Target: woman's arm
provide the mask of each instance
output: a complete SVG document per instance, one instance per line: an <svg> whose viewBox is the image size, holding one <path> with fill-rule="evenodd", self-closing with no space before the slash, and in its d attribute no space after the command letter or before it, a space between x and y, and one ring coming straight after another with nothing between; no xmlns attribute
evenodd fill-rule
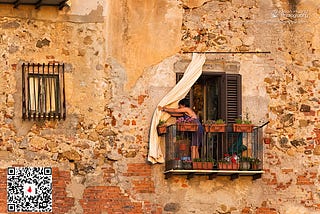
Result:
<svg viewBox="0 0 320 214"><path fill-rule="evenodd" d="M173 108L163 107L163 111L170 113L185 113L186 111L186 109L184 108Z"/></svg>
<svg viewBox="0 0 320 214"><path fill-rule="evenodd" d="M192 118L197 118L197 116L194 111L190 108L188 107L172 108L163 107L163 111L167 112L173 116L173 114L176 114L174 115L178 117L180 116L187 115Z"/></svg>
<svg viewBox="0 0 320 214"><path fill-rule="evenodd" d="M163 107L159 106L158 109L168 113L172 116L176 117L180 117L184 115L184 112L182 108L178 109L179 108L173 108Z"/></svg>

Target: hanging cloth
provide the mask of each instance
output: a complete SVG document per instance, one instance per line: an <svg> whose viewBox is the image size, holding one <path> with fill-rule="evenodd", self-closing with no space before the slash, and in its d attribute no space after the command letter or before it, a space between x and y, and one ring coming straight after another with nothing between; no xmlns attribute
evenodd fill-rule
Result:
<svg viewBox="0 0 320 214"><path fill-rule="evenodd" d="M193 85L202 74L202 67L205 62L205 55L201 54L193 53L192 59L185 72L182 78L166 96L160 101L155 110L152 118L149 136L149 149L148 160L152 163L164 163L164 156L161 150L160 145L160 137L157 132L157 126L160 120L160 119L166 121L170 116L169 114L158 109L159 106L163 107L164 106L174 107L174 108L178 107L177 103L187 95Z"/></svg>

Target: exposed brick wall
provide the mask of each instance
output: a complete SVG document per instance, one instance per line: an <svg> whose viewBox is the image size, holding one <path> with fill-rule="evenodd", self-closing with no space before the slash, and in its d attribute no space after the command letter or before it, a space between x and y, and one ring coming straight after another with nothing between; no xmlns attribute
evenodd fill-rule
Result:
<svg viewBox="0 0 320 214"><path fill-rule="evenodd" d="M264 169L266 174L270 175L267 177L265 176L261 179L268 185L277 185L277 180L276 173L272 172L271 173L269 169Z"/></svg>
<svg viewBox="0 0 320 214"><path fill-rule="evenodd" d="M70 172L66 171L59 171L58 168L53 168L52 173L52 182L53 188L52 194L53 204L53 213L67 213L74 205L74 198L68 197L67 198L66 187L70 182Z"/></svg>
<svg viewBox="0 0 320 214"><path fill-rule="evenodd" d="M132 181L133 185L133 190L137 193L153 193L155 192L155 188L154 183L151 178L151 166L147 164L143 163L134 163L132 164L128 164L128 168L127 173L124 174L129 177L134 177L136 178Z"/></svg>
<svg viewBox="0 0 320 214"><path fill-rule="evenodd" d="M110 182L112 177L114 176L115 172L115 170L110 166L108 167L102 167L104 180L108 182Z"/></svg>
<svg viewBox="0 0 320 214"><path fill-rule="evenodd" d="M119 186L92 186L86 188L83 194L83 197L80 201L84 213L89 214L97 214L105 212L110 213L151 213L158 214L162 213L162 207L159 205L155 205L148 201L135 201L126 193L122 192ZM151 178L151 166L145 163L132 163L128 165L127 172L122 175L132 178L132 193L138 194L143 193L155 193L155 188L154 183ZM105 167L103 169L105 181L109 181L115 172L113 168Z"/></svg>
<svg viewBox="0 0 320 214"><path fill-rule="evenodd" d="M89 187L85 189L82 200L79 200L85 214L98 214L104 212L116 214L125 213L131 214L135 214L144 213L142 207L142 202L132 202L129 197L122 193L119 187L115 186L98 186L94 187Z"/></svg>
<svg viewBox="0 0 320 214"><path fill-rule="evenodd" d="M162 213L162 206L154 204L149 201L143 201L135 202L128 194L121 191L120 187L116 186L96 186L92 187L87 187L83 194L83 198L79 202L83 209L83 213L88 214L97 214L105 212L116 214L117 213L133 213L131 214L148 213L158 214ZM67 196L66 188L71 181L70 176L70 172L66 171L61 171L56 167L52 169L53 203L53 213L57 214L68 213L75 204L75 199ZM155 193L155 188L153 182L150 178L151 174L151 166L144 164L129 164L127 176L137 176L137 178L132 181L133 186L132 187L134 193ZM7 198L6 196L7 192L6 177L7 169L0 169L0 213L7 213ZM114 172L114 170L110 168L104 168L105 177L110 179L110 177Z"/></svg>
<svg viewBox="0 0 320 214"><path fill-rule="evenodd" d="M263 208L258 208L256 212L256 214L276 214L279 212L275 211L277 210L273 208L269 208L261 207Z"/></svg>
<svg viewBox="0 0 320 214"><path fill-rule="evenodd" d="M151 166L147 164L143 163L130 163L132 164L128 164L128 168L127 173L123 174L126 176L136 176L147 177L151 177Z"/></svg>
<svg viewBox="0 0 320 214"><path fill-rule="evenodd" d="M53 211L52 213L56 214L60 214L67 213L74 205L74 198L68 197L66 191L66 187L70 182L70 172L65 171L61 171L60 172L58 168L53 168L52 171L52 184L53 192L52 190L53 207ZM6 181L7 183L7 170L5 169L0 169L0 213L7 213L7 192L6 190L7 186Z"/></svg>
<svg viewBox="0 0 320 214"><path fill-rule="evenodd" d="M246 208L243 208L241 213L244 214L254 214L252 213L259 214L276 214L279 213L275 210L277 209L272 208L268 208L264 207L256 208L254 212L253 209L248 207L244 207Z"/></svg>
<svg viewBox="0 0 320 214"><path fill-rule="evenodd" d="M297 185L314 185L314 182L317 178L317 173L313 172L305 172L304 174L300 175L297 176Z"/></svg>
<svg viewBox="0 0 320 214"><path fill-rule="evenodd" d="M154 184L152 180L148 178L144 178L146 179L135 180L133 181L134 191L138 193L154 193L155 191L155 189Z"/></svg>
<svg viewBox="0 0 320 214"><path fill-rule="evenodd" d="M4 169L0 169L0 213L5 213L7 209L7 205L6 201L7 199L6 192L7 194L6 187L7 189L6 181L7 179L6 174L6 170Z"/></svg>
<svg viewBox="0 0 320 214"><path fill-rule="evenodd" d="M154 205L148 201L144 201L144 213L159 214L161 214L163 209L163 207L162 206L158 204L159 205Z"/></svg>
<svg viewBox="0 0 320 214"><path fill-rule="evenodd" d="M310 169L304 172L297 172L291 168L285 168L281 169L281 173L277 172L273 172L273 170L269 169L265 169L264 175L262 179L265 184L271 187L271 189L279 192L284 192L291 188L296 190L297 194L293 197L289 197L285 200L291 201L292 203L301 204L305 208L307 208L313 211L319 211L320 207L318 200L314 193L313 188L318 181L318 175L317 170L313 171ZM277 201L271 198L274 209L268 208L266 207L256 208L256 213L268 214L273 213L278 213L280 205L275 202ZM242 213L252 213L251 211L249 212L247 208L242 210ZM284 200L284 197L278 198L279 201ZM303 192L303 194L298 194L299 192Z"/></svg>

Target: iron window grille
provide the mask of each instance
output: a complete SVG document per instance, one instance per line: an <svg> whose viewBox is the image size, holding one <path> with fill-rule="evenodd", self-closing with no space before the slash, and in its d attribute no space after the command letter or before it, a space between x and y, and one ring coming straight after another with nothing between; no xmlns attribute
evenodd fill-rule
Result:
<svg viewBox="0 0 320 214"><path fill-rule="evenodd" d="M64 70L64 64L45 64L23 63L22 68L22 114L23 120L36 120L65 119L66 117L65 87Z"/></svg>

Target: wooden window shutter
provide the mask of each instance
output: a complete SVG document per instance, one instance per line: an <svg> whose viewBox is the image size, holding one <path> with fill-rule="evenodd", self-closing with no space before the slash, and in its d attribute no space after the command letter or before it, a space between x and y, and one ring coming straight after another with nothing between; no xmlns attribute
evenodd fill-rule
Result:
<svg viewBox="0 0 320 214"><path fill-rule="evenodd" d="M242 94L241 79L241 75L239 74L224 74L221 79L221 115L224 120L229 124L231 123L235 123L235 119L241 117L242 111Z"/></svg>

